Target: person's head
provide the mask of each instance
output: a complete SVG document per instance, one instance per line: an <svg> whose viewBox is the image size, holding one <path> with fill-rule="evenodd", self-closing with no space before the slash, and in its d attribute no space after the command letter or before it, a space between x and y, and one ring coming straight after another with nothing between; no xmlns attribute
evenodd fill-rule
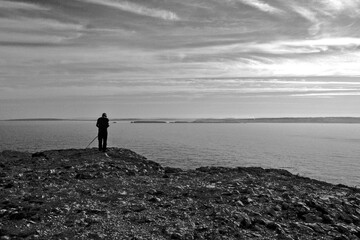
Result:
<svg viewBox="0 0 360 240"><path fill-rule="evenodd" d="M104 113L103 112L102 117L106 118L108 116L106 115L108 114Z"/></svg>

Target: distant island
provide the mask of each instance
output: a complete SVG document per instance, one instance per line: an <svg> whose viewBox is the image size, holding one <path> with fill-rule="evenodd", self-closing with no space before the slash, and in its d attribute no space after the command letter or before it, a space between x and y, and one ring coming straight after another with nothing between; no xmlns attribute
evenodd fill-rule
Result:
<svg viewBox="0 0 360 240"><path fill-rule="evenodd" d="M131 121L131 123L168 123L166 121L156 120L140 120L136 121Z"/></svg>
<svg viewBox="0 0 360 240"><path fill-rule="evenodd" d="M8 119L4 121L65 121L69 119L52 118L25 118L23 119Z"/></svg>
<svg viewBox="0 0 360 240"><path fill-rule="evenodd" d="M114 123L117 121L121 122L142 123L200 123L335 123L356 124L360 123L360 117L282 117L280 118L210 118L188 119L184 119L156 118L152 119L130 118L110 118ZM50 118L35 118L13 119L2 120L4 121L96 121L96 116L94 119L76 118L72 119Z"/></svg>

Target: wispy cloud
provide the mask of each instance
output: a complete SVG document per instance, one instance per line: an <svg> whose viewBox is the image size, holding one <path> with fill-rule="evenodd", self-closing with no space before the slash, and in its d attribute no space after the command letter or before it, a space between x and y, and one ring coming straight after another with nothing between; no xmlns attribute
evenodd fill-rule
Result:
<svg viewBox="0 0 360 240"><path fill-rule="evenodd" d="M293 4L291 7L292 7L293 11L294 11L304 18L308 20L313 23L318 23L319 19L318 21L317 13L308 8L306 8L302 6Z"/></svg>
<svg viewBox="0 0 360 240"><path fill-rule="evenodd" d="M360 1L356 0L320 0L319 2L321 3L324 10L335 14L338 13L345 11L350 12L358 12L358 8L360 4Z"/></svg>
<svg viewBox="0 0 360 240"><path fill-rule="evenodd" d="M317 39L303 40L283 41L279 41L257 44L249 44L246 51L256 50L262 52L277 54L298 54L319 53L323 52L332 51L335 49L342 51L352 51L360 46L360 38L343 37L341 38L327 38Z"/></svg>
<svg viewBox="0 0 360 240"><path fill-rule="evenodd" d="M15 30L23 29L30 30L30 31L38 29L39 30L54 30L58 31L79 30L83 28L82 24L78 24L62 22L55 20L47 18L31 18L21 17L19 18L0 18L0 27L4 29Z"/></svg>
<svg viewBox="0 0 360 240"><path fill-rule="evenodd" d="M11 43L17 44L21 42L25 44L32 43L59 43L66 40L77 38L81 35L82 25L78 24L60 22L55 20L50 19L36 18L31 18L22 17L13 19L9 18L0 18L0 27L1 31L0 36L0 42L8 43L7 46Z"/></svg>
<svg viewBox="0 0 360 240"><path fill-rule="evenodd" d="M336 92L316 93L307 93L295 94L291 94L292 97L326 97L343 96L360 96L360 91L355 91L357 92Z"/></svg>
<svg viewBox="0 0 360 240"><path fill-rule="evenodd" d="M175 21L180 20L176 13L166 10L155 8L150 8L146 6L126 1L106 0L83 0L83 1L111 7L125 11L137 14L139 15L152 17L161 19L166 20Z"/></svg>
<svg viewBox="0 0 360 240"><path fill-rule="evenodd" d="M267 3L264 2L260 0L238 0L238 1L250 6L251 6L261 11L273 14L282 14L285 13L281 10L272 6Z"/></svg>
<svg viewBox="0 0 360 240"><path fill-rule="evenodd" d="M308 32L310 36L324 36L335 35L340 36L347 32L351 31L348 27L355 22L359 14L360 0L313 0L306 3L298 1L292 1L285 4L287 5L292 11L310 22L311 24L308 28Z"/></svg>
<svg viewBox="0 0 360 240"><path fill-rule="evenodd" d="M21 2L14 2L3 0L0 3L0 9L14 9L31 10L48 10L50 9L36 4Z"/></svg>

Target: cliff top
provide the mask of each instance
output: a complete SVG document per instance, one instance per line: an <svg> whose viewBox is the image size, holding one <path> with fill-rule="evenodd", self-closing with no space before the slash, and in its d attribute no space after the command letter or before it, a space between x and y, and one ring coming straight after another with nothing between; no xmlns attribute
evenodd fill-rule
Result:
<svg viewBox="0 0 360 240"><path fill-rule="evenodd" d="M284 170L255 168L242 168L202 167L195 170L184 171L180 169L164 167L127 149L112 148L105 154L94 149L78 149L56 150L33 153L6 151L0 152L0 239L171 239L336 239L360 239L360 190L342 185L335 185L294 175Z"/></svg>

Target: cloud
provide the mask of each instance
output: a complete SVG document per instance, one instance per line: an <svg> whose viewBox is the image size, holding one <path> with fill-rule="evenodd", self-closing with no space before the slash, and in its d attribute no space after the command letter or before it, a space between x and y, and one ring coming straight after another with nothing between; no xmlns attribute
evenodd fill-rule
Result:
<svg viewBox="0 0 360 240"><path fill-rule="evenodd" d="M93 3L110 7L133 13L144 16L152 17L161 19L165 20L176 21L181 19L177 16L177 14L171 11L154 8L150 8L142 5L126 1L104 0L84 0L82 1Z"/></svg>
<svg viewBox="0 0 360 240"><path fill-rule="evenodd" d="M225 41L222 45L204 46L196 46L186 47L168 50L163 52L159 52L160 59L176 62L212 62L216 61L221 63L233 61L240 61L243 63L264 63L269 64L278 63L278 58L289 59L294 59L298 58L299 62L303 58L307 56L328 58L329 57L323 54L331 54L334 56L340 56L346 54L355 54L360 46L360 38L343 37L339 38L329 38L302 40L284 40L270 41L262 43L254 42L234 43L226 44Z"/></svg>
<svg viewBox="0 0 360 240"><path fill-rule="evenodd" d="M309 7L304 7L299 5L295 2L290 5L291 9L302 17L314 24L319 24L319 22L318 13L312 9L309 9Z"/></svg>
<svg viewBox="0 0 360 240"><path fill-rule="evenodd" d="M341 51L352 51L360 47L360 38L342 37L336 38L324 38L320 39L298 40L282 40L263 43L256 43L232 44L227 46L228 51L248 52L267 53L281 55L292 54L290 55L299 54L304 54L321 53L334 50ZM226 50L226 46L223 46L220 49Z"/></svg>
<svg viewBox="0 0 360 240"><path fill-rule="evenodd" d="M30 10L49 10L49 8L45 8L45 7L34 4L27 3L23 2L16 2L6 1L4 0L0 2L0 9L13 9Z"/></svg>
<svg viewBox="0 0 360 240"><path fill-rule="evenodd" d="M307 4L305 4L300 1L294 1L284 2L285 6L298 15L307 20L312 24L308 28L308 32L310 36L320 35L328 36L335 35L340 36L346 34L352 33L355 31L351 29L351 25L357 21L360 10L360 0L309 0Z"/></svg>
<svg viewBox="0 0 360 240"><path fill-rule="evenodd" d="M104 96L131 96L138 95L144 97L154 96L175 95L195 95L199 94L203 95L207 94L214 97L224 94L228 96L233 95L239 97L244 95L251 96L258 96L266 94L295 96L316 95L352 95L356 92L360 92L360 86L342 87L339 85L332 86L331 84L319 87L316 83L307 85L303 83L299 85L300 81L296 81L292 79L284 80L286 83L263 79L248 80L238 79L225 79L219 78L217 79L164 79L160 81L158 79L136 80L119 80L112 84L102 84L101 86L92 84L80 85L67 85L61 84L54 86L41 85L36 87L20 88L2 87L2 92L1 99L18 99L20 95L24 99L39 99L44 98L49 99L69 97Z"/></svg>
<svg viewBox="0 0 360 240"><path fill-rule="evenodd" d="M283 11L268 4L262 1L258 0L237 0L245 4L253 7L261 11L273 14L281 14L285 13Z"/></svg>
<svg viewBox="0 0 360 240"><path fill-rule="evenodd" d="M58 31L79 30L83 28L83 26L82 25L73 23L63 22L47 18L33 18L23 17L20 17L16 18L0 18L0 27L5 29L20 30L18 29L34 30L38 29L39 30L54 30Z"/></svg>
<svg viewBox="0 0 360 240"><path fill-rule="evenodd" d="M80 37L83 26L79 24L61 22L56 20L41 18L34 18L20 17L15 19L5 18L0 18L0 42L4 43L4 45L10 46L12 42L14 46L20 43L34 45L39 44L46 44L59 43L63 41L72 39Z"/></svg>
<svg viewBox="0 0 360 240"><path fill-rule="evenodd" d="M306 93L296 94L292 94L289 96L298 97L325 97L330 96L328 97L335 96L360 96L360 91L357 91L353 92L335 92L317 93Z"/></svg>
<svg viewBox="0 0 360 240"><path fill-rule="evenodd" d="M359 5L360 5L360 1L356 0L320 0L320 2L324 9L331 12L336 13L338 13L344 11L352 11L358 9Z"/></svg>
<svg viewBox="0 0 360 240"><path fill-rule="evenodd" d="M16 16L12 18L0 18L0 44L4 48L12 46L28 46L20 52L14 48L8 51L6 62L2 67L9 76L8 85L24 86L53 86L59 84L64 86L104 84L108 86L124 85L132 89L137 84L141 87L155 86L151 91L162 85L172 89L188 86L193 87L199 82L176 82L169 83L168 78L175 76L189 77L220 76L294 76L355 75L360 73L356 65L359 55L348 58L360 45L360 37L332 37L312 39L306 39L307 35L295 34L287 29L309 26L309 22L314 24L318 22L318 12L315 7L302 5L293 3L276 8L262 1L236 0L255 8L249 11L261 11L257 19L245 18L248 12L242 16L243 5L235 4L240 12L236 15L229 11L229 18L219 20L216 24L212 22L198 24L195 20L181 24L161 25L161 29L152 22L146 21L140 16L150 16L164 20L179 19L175 13L161 9L164 5L142 5L126 1L102 0L81 0L84 17L79 18L76 12L69 16L59 10L58 20L47 19L48 14L35 18ZM309 21L298 21L299 17L293 14L299 23L292 26L282 18L274 18L262 12L276 14L283 11L279 9L291 9ZM104 16L100 5L112 7L125 11L135 13L119 20L119 12L107 10L108 15ZM231 87L240 88L244 86L223 81L213 85L208 82L204 83L203 88L220 88L225 84L230 87L225 91L230 91ZM55 51L52 45L73 42L68 40L81 37L76 48L64 44ZM286 85L296 84L289 82L259 82L253 82L266 88L265 84ZM100 14L86 19L86 14L96 7ZM49 46L45 49L29 49L33 46ZM315 83L297 83L301 86L316 85ZM129 33L124 30L112 29L113 26L126 29ZM223 20L232 23L224 27ZM86 22L88 28L76 22ZM179 3L177 10L186 13L181 8ZM142 27L133 30L138 24ZM327 85L318 81L318 85ZM124 78L132 80L124 82ZM217 12L212 12L216 18ZM343 59L352 59L347 62ZM155 79L161 81L155 83ZM153 3L159 1L148 1Z"/></svg>

